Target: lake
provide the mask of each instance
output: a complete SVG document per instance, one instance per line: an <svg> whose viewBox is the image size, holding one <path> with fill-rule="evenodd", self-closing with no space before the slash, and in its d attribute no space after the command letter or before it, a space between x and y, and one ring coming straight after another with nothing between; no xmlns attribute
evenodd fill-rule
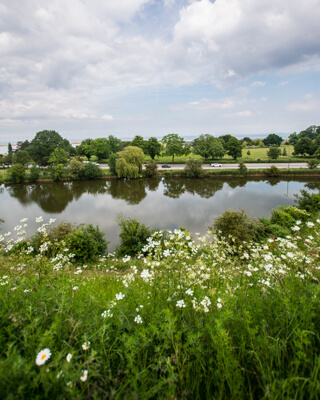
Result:
<svg viewBox="0 0 320 400"><path fill-rule="evenodd" d="M238 210L243 209L252 217L270 216L272 209L282 205L294 205L294 194L299 194L301 189L315 190L320 187L320 179L305 179L297 177L287 180L246 179L242 178L222 179L210 178L200 179L170 178L166 177L134 180L108 180L61 182L46 182L30 184L0 185L0 202L1 206L0 217L6 221L1 226L2 233L13 232L14 226L18 225L22 218L28 217L28 234L32 235L39 225L34 222L37 217L43 216L45 223L51 218L57 218L56 225L62 221L76 224L91 223L100 227L109 242L108 250L113 251L118 242L119 228L115 219L120 213L125 217L132 217L152 228L169 229L184 227L188 229L194 234L198 232L204 234L216 218L228 209Z"/></svg>

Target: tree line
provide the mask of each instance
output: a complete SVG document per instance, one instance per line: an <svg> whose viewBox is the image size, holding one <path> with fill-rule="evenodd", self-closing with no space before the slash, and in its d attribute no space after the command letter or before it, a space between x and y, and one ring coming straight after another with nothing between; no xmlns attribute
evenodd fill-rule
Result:
<svg viewBox="0 0 320 400"><path fill-rule="evenodd" d="M281 153L280 147L282 143L294 145L294 155L320 156L320 126L312 125L298 134L294 131L285 142L278 134L269 134L265 139L253 139L246 137L240 140L229 134L216 137L209 134L202 134L188 144L183 137L173 133L166 135L159 141L154 136L146 140L138 134L130 141L124 141L111 135L105 138L85 139L77 146L73 147L68 140L62 137L58 132L51 130L39 131L30 142L28 140L18 142L14 152L10 143L8 145L8 153L1 156L0 161L3 166L11 167L12 175L23 178L25 169L28 165L32 164L30 173L35 179L39 174L38 167L50 166L54 180L58 180L62 178L66 166L68 166L68 174L73 178L96 178L101 176L100 167L94 162L107 160L111 172L119 177L137 177L141 173L146 154L151 157L151 161L147 166L147 174L152 175L156 167L153 161L156 157L171 156L173 163L176 156L186 156L191 153L199 155L205 160L221 159L227 154L236 160L242 156L243 147L264 146L269 146L268 155L271 159L277 159ZM92 161L86 164L87 160Z"/></svg>

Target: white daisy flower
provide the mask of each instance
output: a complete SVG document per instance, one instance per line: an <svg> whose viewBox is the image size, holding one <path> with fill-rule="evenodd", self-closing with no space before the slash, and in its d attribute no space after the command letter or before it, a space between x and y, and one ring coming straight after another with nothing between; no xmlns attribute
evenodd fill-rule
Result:
<svg viewBox="0 0 320 400"><path fill-rule="evenodd" d="M46 349L40 351L37 356L36 359L36 365L40 366L44 364L51 356L51 352L50 349L46 348Z"/></svg>

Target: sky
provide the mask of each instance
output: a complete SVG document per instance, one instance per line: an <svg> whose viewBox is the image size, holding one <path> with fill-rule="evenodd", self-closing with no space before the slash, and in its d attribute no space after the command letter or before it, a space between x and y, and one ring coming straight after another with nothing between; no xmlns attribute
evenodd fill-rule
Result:
<svg viewBox="0 0 320 400"><path fill-rule="evenodd" d="M170 133L176 133L185 138L194 138L207 133L216 136L230 134L240 138L247 136L254 138L263 137L270 133L280 133L284 138L293 132L299 132L311 125L320 125L320 0L65 0L0 0L0 144L31 139L41 130L54 130L72 142L112 135L125 140L131 139L136 135L161 138Z"/></svg>

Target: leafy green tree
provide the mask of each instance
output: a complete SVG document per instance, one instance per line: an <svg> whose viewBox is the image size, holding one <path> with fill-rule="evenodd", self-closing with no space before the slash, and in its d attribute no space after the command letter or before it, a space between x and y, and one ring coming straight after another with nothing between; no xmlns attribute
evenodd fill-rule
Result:
<svg viewBox="0 0 320 400"><path fill-rule="evenodd" d="M253 144L253 140L249 137L244 137L241 142L242 142L242 145L245 141L247 144L247 146L252 146Z"/></svg>
<svg viewBox="0 0 320 400"><path fill-rule="evenodd" d="M30 163L31 159L29 153L25 150L17 150L19 151L15 152L12 159L13 163L17 164L15 163L21 164L25 167Z"/></svg>
<svg viewBox="0 0 320 400"><path fill-rule="evenodd" d="M308 137L301 137L295 145L294 148L294 152L297 156L299 154L303 155L307 154L312 155L314 151L313 140Z"/></svg>
<svg viewBox="0 0 320 400"><path fill-rule="evenodd" d="M115 154L120 150L121 146L121 140L117 138L112 135L109 135L107 138L109 153L113 153Z"/></svg>
<svg viewBox="0 0 320 400"><path fill-rule="evenodd" d="M95 144L93 139L88 138L83 140L82 141L79 146L77 146L76 150L76 154L84 156L90 159L91 156L95 154Z"/></svg>
<svg viewBox="0 0 320 400"><path fill-rule="evenodd" d="M98 165L94 164L91 162L90 162L86 164L85 165L84 175L86 179L100 179L103 174L102 170Z"/></svg>
<svg viewBox="0 0 320 400"><path fill-rule="evenodd" d="M218 139L222 141L224 144L225 149L228 142L233 136L229 134L227 134L225 135L219 136Z"/></svg>
<svg viewBox="0 0 320 400"><path fill-rule="evenodd" d="M280 147L272 147L268 150L267 155L270 159L275 160L281 155L281 151Z"/></svg>
<svg viewBox="0 0 320 400"><path fill-rule="evenodd" d="M202 156L205 160L210 158L214 159L215 158L221 158L224 156L225 152L224 146L220 140L209 134L203 134L194 140L194 142L193 149L195 154Z"/></svg>
<svg viewBox="0 0 320 400"><path fill-rule="evenodd" d="M37 164L42 165L47 165L51 154L56 148L60 148L64 149L67 153L71 152L72 154L73 149L68 140L61 137L60 134L55 131L44 130L37 133L33 140L31 141L31 145L27 149L31 157Z"/></svg>
<svg viewBox="0 0 320 400"><path fill-rule="evenodd" d="M145 150L148 155L154 160L155 157L161 155L161 150L162 146L161 145L155 137L151 137L147 140Z"/></svg>
<svg viewBox="0 0 320 400"><path fill-rule="evenodd" d="M85 164L75 157L72 157L69 164L68 169L68 171L70 175L73 179L79 179L84 177L85 165Z"/></svg>
<svg viewBox="0 0 320 400"><path fill-rule="evenodd" d="M228 142L226 146L227 150L227 154L233 157L233 159L236 159L242 156L242 148L241 143L237 138L233 137L231 137Z"/></svg>
<svg viewBox="0 0 320 400"><path fill-rule="evenodd" d="M25 169L23 165L18 163L14 164L13 165L9 170L9 176L12 181L16 183L20 183L24 181L25 177Z"/></svg>
<svg viewBox="0 0 320 400"><path fill-rule="evenodd" d="M203 176L204 175L204 171L202 168L202 161L198 159L190 158L186 161L185 165L184 172L187 177L192 178L199 178Z"/></svg>
<svg viewBox="0 0 320 400"><path fill-rule="evenodd" d="M68 163L68 156L66 151L62 148L55 148L53 152L52 152L48 161L49 164L53 164L56 165L60 164L65 165Z"/></svg>
<svg viewBox="0 0 320 400"><path fill-rule="evenodd" d="M320 126L313 125L304 130L299 133L299 138L304 138L302 137L308 138L312 140L316 139L316 138L320 133Z"/></svg>
<svg viewBox="0 0 320 400"><path fill-rule="evenodd" d="M62 179L63 175L64 168L63 164L59 163L61 164L55 164L53 167L53 177L55 181L60 181Z"/></svg>
<svg viewBox="0 0 320 400"><path fill-rule="evenodd" d="M132 140L130 145L138 147L142 149L145 154L146 152L146 142L143 138L142 136L136 135L133 140Z"/></svg>
<svg viewBox="0 0 320 400"><path fill-rule="evenodd" d="M248 168L247 167L242 161L240 164L239 162L239 170L241 174L246 175L247 173Z"/></svg>
<svg viewBox="0 0 320 400"><path fill-rule="evenodd" d="M13 154L13 151L11 143L8 143L8 154Z"/></svg>
<svg viewBox="0 0 320 400"><path fill-rule="evenodd" d="M294 145L298 142L299 138L298 134L295 132L293 132L293 133L289 135L289 144Z"/></svg>
<svg viewBox="0 0 320 400"><path fill-rule="evenodd" d="M98 157L98 160L100 160L108 158L110 152L108 139L104 138L98 138L94 140L94 155Z"/></svg>
<svg viewBox="0 0 320 400"><path fill-rule="evenodd" d="M109 169L112 175L116 175L116 161L118 157L118 155L114 153L112 153L109 155L108 162Z"/></svg>
<svg viewBox="0 0 320 400"><path fill-rule="evenodd" d="M147 162L145 166L146 170L146 175L149 177L155 176L157 174L158 166L156 162L152 159Z"/></svg>
<svg viewBox="0 0 320 400"><path fill-rule="evenodd" d="M186 152L190 150L189 145L187 150L186 148L185 150L184 142L184 138L181 137L177 134L169 134L165 136L164 136L162 140L163 143L165 143L165 153L168 155L172 156L172 162L174 162L174 157L176 156L180 156L184 154L186 154Z"/></svg>
<svg viewBox="0 0 320 400"><path fill-rule="evenodd" d="M282 156L287 156L287 152L286 148L283 148Z"/></svg>
<svg viewBox="0 0 320 400"><path fill-rule="evenodd" d="M145 156L143 152L139 147L133 146L127 146L123 151L119 152L119 157L116 161L116 171L119 178L137 178L142 171L142 167L144 160Z"/></svg>
<svg viewBox="0 0 320 400"><path fill-rule="evenodd" d="M18 141L16 147L15 153L20 150L25 150L30 146L30 142L27 140L23 141Z"/></svg>
<svg viewBox="0 0 320 400"><path fill-rule="evenodd" d="M280 146L283 140L279 135L275 134L269 134L263 141L266 146Z"/></svg>
<svg viewBox="0 0 320 400"><path fill-rule="evenodd" d="M36 163L33 162L31 167L29 171L29 179L32 181L37 181L39 179L40 175L40 170L37 166Z"/></svg>

